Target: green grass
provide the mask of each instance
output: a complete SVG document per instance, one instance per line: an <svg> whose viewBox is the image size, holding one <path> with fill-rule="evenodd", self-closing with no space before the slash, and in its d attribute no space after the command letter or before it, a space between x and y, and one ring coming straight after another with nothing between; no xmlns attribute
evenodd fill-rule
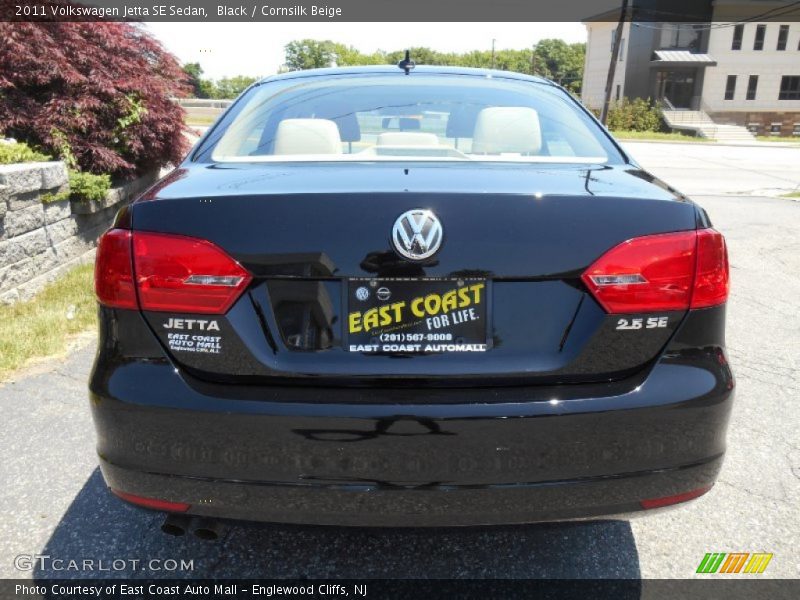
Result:
<svg viewBox="0 0 800 600"><path fill-rule="evenodd" d="M800 137L793 137L771 136L756 136L756 140L763 142L773 142L794 143L800 145Z"/></svg>
<svg viewBox="0 0 800 600"><path fill-rule="evenodd" d="M791 198L800 198L800 190L791 192L782 195L782 197Z"/></svg>
<svg viewBox="0 0 800 600"><path fill-rule="evenodd" d="M635 131L612 131L612 133L618 140L641 140L664 141L698 143L707 143L715 141L707 138L697 137L679 133L649 132Z"/></svg>
<svg viewBox="0 0 800 600"><path fill-rule="evenodd" d="M31 300L10 305L0 305L0 321L3 325L0 329L0 381L4 380L11 372L23 366L32 358L47 356L62 352L67 348L68 336L92 329L96 326L96 307L93 289L93 264L79 266L71 270L58 280L49 285Z"/></svg>
<svg viewBox="0 0 800 600"><path fill-rule="evenodd" d="M200 115L188 115L185 121L187 125L204 126L208 126L212 124L216 121L216 117Z"/></svg>

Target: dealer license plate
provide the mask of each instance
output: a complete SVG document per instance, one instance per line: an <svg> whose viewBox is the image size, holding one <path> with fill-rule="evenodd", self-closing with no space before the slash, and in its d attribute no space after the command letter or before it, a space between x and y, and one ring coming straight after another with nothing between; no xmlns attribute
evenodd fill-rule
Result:
<svg viewBox="0 0 800 600"><path fill-rule="evenodd" d="M347 285L347 316L345 349L352 352L394 354L418 354L464 352L485 352L487 348L489 286L487 280L465 279L350 279Z"/></svg>

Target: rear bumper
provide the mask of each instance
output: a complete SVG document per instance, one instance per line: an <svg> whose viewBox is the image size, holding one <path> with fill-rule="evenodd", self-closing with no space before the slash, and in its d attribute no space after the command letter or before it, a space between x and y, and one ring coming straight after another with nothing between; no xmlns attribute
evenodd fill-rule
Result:
<svg viewBox="0 0 800 600"><path fill-rule="evenodd" d="M141 496L191 504L190 514L257 521L376 526L437 526L515 523L594 517L642 510L641 500L670 496L712 485L721 466L734 381L718 347L662 357L646 375L610 384L472 389L329 389L309 387L276 387L224 386L196 381L165 360L111 360L101 351L90 386L102 473L111 488Z"/></svg>
<svg viewBox="0 0 800 600"><path fill-rule="evenodd" d="M703 463L665 470L625 474L616 476L524 484L469 486L436 485L411 489L381 485L309 483L305 485L280 484L272 482L249 482L164 475L121 468L101 460L101 468L107 484L114 489L133 490L139 496L177 499L193 503L189 514L226 519L322 525L393 527L463 526L528 523L622 515L628 516L642 510L641 499L669 496L712 485L723 462L720 456Z"/></svg>

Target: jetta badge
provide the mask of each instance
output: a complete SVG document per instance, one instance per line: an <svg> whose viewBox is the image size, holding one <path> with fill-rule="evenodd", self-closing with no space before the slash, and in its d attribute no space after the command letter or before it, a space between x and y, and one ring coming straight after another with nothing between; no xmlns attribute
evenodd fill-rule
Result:
<svg viewBox="0 0 800 600"><path fill-rule="evenodd" d="M423 260L435 254L441 246L443 238L443 229L441 223L432 211L424 209L412 209L399 216L394 224L392 232L392 242L397 252L404 257L413 260Z"/></svg>

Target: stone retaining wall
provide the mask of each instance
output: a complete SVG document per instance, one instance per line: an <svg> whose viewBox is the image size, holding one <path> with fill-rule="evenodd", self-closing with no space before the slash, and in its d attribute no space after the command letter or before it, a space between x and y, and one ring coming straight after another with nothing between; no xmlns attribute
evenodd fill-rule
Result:
<svg viewBox="0 0 800 600"><path fill-rule="evenodd" d="M28 299L65 271L78 264L93 260L97 239L110 225L118 209L137 195L156 179L156 174L144 177L109 192L106 201L99 203L88 203L65 200L54 202L43 202L41 198L68 190L68 174L62 162L43 162L8 165L0 165L0 303L10 303Z"/></svg>

